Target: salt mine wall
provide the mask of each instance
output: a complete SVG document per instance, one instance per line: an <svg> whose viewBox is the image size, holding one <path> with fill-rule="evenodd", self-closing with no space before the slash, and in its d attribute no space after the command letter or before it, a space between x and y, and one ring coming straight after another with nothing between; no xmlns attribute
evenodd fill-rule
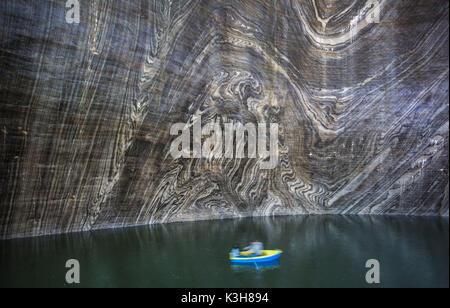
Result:
<svg viewBox="0 0 450 308"><path fill-rule="evenodd" d="M177 221L268 215L305 214L359 214L448 215L449 173L449 2L445 0L277 0L208 1L166 0L1 0L0 5L1 42L0 49L0 238L9 238ZM278 127L276 168L262 168L263 157L172 157L169 149L177 136L170 133L174 122L192 126L199 118L203 124L216 123L222 128L227 123L276 123Z"/></svg>

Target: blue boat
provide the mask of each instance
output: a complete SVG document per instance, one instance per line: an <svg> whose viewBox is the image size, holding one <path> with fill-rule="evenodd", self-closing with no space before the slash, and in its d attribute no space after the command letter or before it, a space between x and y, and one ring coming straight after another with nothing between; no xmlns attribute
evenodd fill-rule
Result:
<svg viewBox="0 0 450 308"><path fill-rule="evenodd" d="M254 253L250 252L241 252L239 257L232 257L230 253L230 260L232 264L251 264L269 262L276 260L281 256L282 252L281 250L262 250L262 252L260 256L248 256Z"/></svg>

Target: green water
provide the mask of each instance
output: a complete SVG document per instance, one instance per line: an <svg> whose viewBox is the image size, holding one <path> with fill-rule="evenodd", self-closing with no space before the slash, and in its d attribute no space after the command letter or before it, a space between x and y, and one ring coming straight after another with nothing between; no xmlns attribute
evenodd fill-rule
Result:
<svg viewBox="0 0 450 308"><path fill-rule="evenodd" d="M295 217L253 218L158 225L23 239L0 241L0 287L236 287L449 287L449 218L427 217L311 216L297 216ZM269 267L241 266L231 266L227 260L229 248L236 243L243 245L253 239L261 239L267 248L281 248L284 252L279 263ZM65 265L67 259L79 259L81 284L71 286L65 282L66 269ZM368 259L377 259L380 264L380 284L368 285L365 279L366 271L365 264Z"/></svg>

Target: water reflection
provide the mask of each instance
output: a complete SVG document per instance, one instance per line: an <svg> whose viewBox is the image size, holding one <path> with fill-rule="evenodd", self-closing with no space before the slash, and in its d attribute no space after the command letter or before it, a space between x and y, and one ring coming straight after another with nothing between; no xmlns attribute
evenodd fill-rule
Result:
<svg viewBox="0 0 450 308"><path fill-rule="evenodd" d="M273 270L279 268L280 264L280 260L276 260L267 262L255 264L238 265L232 264L231 267L232 270L237 273L242 272L255 271L262 271Z"/></svg>
<svg viewBox="0 0 450 308"><path fill-rule="evenodd" d="M418 287L423 286L448 286L449 266L449 218L426 217L351 216L321 216L270 217L166 224L123 229L117 229L15 240L0 241L0 286L48 286L65 287L65 261L74 258L80 260L82 287L100 286L105 287L300 287L353 287L368 286L365 282L365 261L373 258L380 261L382 286ZM283 253L279 264L260 268L230 265L228 254L233 245L243 246L255 238L260 239L267 249L282 249Z"/></svg>

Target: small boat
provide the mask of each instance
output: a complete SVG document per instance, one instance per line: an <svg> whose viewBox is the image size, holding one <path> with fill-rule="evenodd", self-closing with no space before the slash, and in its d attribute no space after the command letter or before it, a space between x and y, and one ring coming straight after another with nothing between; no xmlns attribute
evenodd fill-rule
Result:
<svg viewBox="0 0 450 308"><path fill-rule="evenodd" d="M230 253L230 259L231 263L236 264L252 264L259 263L268 262L276 260L281 256L282 252L281 250L262 250L261 256L248 256L253 254L251 251L247 252L240 252L240 256L238 257L232 257Z"/></svg>

